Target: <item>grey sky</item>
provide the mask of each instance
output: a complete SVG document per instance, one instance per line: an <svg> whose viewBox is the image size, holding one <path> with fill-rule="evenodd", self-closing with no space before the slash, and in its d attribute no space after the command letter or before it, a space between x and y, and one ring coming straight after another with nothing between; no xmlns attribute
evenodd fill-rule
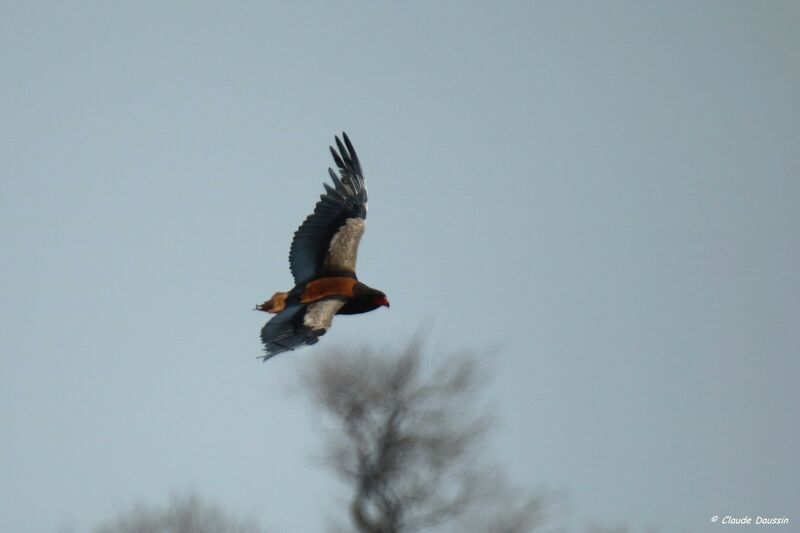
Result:
<svg viewBox="0 0 800 533"><path fill-rule="evenodd" d="M190 488L236 513L254 516L273 531L320 531L344 492L310 457L319 449L308 406L285 392L305 360L325 356L325 347L359 341L378 346L402 341L431 320L431 348L482 350L495 370L490 393L502 420L492 450L521 486L565 489L570 505L555 522L573 527L594 520L678 532L711 531L711 514L785 515L800 523L798 450L800 271L797 204L800 199L800 4L793 2L450 2L160 3L4 3L0 10L0 311L0 531L50 532L67 525L83 530L139 499L162 503L170 491ZM348 131L366 169L371 215L359 257L359 277L389 294L393 307L358 317L339 317L319 346L259 363L261 315L250 308L291 283L286 257L292 233L313 207L331 161L326 147L340 130Z"/></svg>

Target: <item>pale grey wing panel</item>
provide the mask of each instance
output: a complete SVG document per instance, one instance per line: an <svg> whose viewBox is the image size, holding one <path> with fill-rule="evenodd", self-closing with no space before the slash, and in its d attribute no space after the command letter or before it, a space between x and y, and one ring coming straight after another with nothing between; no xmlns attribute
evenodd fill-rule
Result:
<svg viewBox="0 0 800 533"><path fill-rule="evenodd" d="M331 326L333 318L338 311L344 306L345 302L339 299L326 299L308 305L303 320L303 325L313 331L321 331L320 335L324 334Z"/></svg>
<svg viewBox="0 0 800 533"><path fill-rule="evenodd" d="M324 260L323 267L323 271L346 271L355 272L357 258L358 248L365 229L366 222L365 219L355 217L346 219L344 223L333 236L330 242L329 248Z"/></svg>

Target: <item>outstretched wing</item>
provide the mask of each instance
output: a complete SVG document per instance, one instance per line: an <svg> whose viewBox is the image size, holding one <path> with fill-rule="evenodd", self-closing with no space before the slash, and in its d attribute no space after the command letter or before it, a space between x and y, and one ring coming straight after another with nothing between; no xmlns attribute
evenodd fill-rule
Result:
<svg viewBox="0 0 800 533"><path fill-rule="evenodd" d="M265 353L262 357L264 361L280 353L318 342L319 337L325 334L330 327L335 313L346 303L341 299L327 299L309 304L289 306L266 323L261 332L262 341L264 345Z"/></svg>
<svg viewBox="0 0 800 533"><path fill-rule="evenodd" d="M337 150L330 146L331 153L339 171L339 176L329 167L329 173L334 186L324 183L325 190L311 215L309 215L296 232L290 250L289 258L291 271L298 286L322 272L354 272L358 247L364 230L367 211L367 193L359 160L347 135L343 133L344 143L336 136Z"/></svg>

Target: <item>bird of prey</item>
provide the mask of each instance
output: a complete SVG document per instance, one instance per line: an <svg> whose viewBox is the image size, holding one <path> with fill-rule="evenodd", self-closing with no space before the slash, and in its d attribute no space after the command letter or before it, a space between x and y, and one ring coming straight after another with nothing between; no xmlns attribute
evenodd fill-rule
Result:
<svg viewBox="0 0 800 533"><path fill-rule="evenodd" d="M360 162L347 135L343 133L343 143L338 136L334 138L338 149L329 148L340 175L328 168L333 185L324 184L325 190L311 215L307 217L295 233L290 249L289 260L295 286L289 292L276 292L270 299L256 306L257 310L277 314L260 330L265 352L262 357L264 361L277 354L315 343L330 328L334 315L364 313L384 306L389 307L389 302L385 294L364 284L357 279L355 269L358 246L365 228L367 209L367 194Z"/></svg>

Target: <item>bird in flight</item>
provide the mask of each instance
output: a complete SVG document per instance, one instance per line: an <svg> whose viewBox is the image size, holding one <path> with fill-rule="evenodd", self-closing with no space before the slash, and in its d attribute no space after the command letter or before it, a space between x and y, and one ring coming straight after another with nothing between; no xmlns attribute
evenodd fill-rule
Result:
<svg viewBox="0 0 800 533"><path fill-rule="evenodd" d="M315 208L295 232L289 255L290 268L296 285L289 292L277 292L269 299L255 308L261 311L276 314L260 331L265 351L262 357L264 361L280 353L315 343L330 328L334 315L364 313L384 306L389 307L389 302L385 294L362 283L356 278L355 269L358 247L365 228L367 209L367 194L360 162L347 135L343 133L343 143L337 136L335 140L338 150L329 147L340 175L328 168L333 185L324 184L325 190Z"/></svg>

